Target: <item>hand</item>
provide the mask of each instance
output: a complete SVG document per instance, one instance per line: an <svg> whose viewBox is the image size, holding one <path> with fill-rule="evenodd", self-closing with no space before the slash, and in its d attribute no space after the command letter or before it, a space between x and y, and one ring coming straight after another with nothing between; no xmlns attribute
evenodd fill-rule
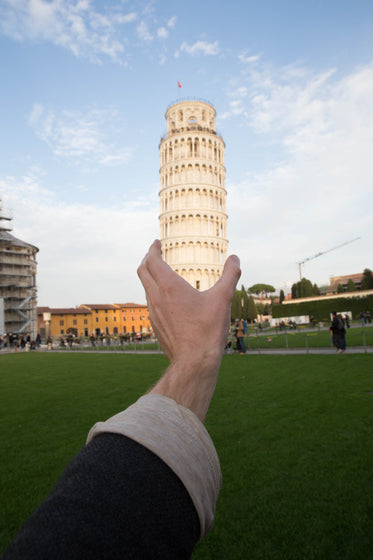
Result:
<svg viewBox="0 0 373 560"><path fill-rule="evenodd" d="M238 257L232 256L226 261L222 275L216 284L207 291L201 292L196 290L168 266L162 259L160 241L156 240L151 246L138 269L138 274L146 291L150 320L164 352L170 363L170 367L164 376L151 391L163 394L192 409L203 420L214 390L230 322L230 306L236 285L241 274Z"/></svg>

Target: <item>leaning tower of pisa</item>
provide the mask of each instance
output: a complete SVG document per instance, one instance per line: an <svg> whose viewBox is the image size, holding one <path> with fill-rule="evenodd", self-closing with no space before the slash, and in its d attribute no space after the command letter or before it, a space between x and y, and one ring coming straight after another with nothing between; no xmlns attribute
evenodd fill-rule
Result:
<svg viewBox="0 0 373 560"><path fill-rule="evenodd" d="M220 276L227 256L227 226L224 151L225 145L215 128L216 111L210 103L197 100L185 100L173 104L166 110L167 132L160 143L160 231L163 257L168 264L194 287L200 290L205 290L212 286Z"/></svg>

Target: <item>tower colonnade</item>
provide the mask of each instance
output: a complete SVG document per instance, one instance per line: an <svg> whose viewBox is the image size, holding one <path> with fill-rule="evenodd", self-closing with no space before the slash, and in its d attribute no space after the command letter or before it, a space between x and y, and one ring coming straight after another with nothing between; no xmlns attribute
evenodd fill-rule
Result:
<svg viewBox="0 0 373 560"><path fill-rule="evenodd" d="M215 110L210 104L203 101L181 101L170 106L166 112L167 133L160 141L160 229L163 257L170 266L197 289L204 290L212 286L220 276L227 256L227 223L224 156L225 145L223 139L215 132Z"/></svg>

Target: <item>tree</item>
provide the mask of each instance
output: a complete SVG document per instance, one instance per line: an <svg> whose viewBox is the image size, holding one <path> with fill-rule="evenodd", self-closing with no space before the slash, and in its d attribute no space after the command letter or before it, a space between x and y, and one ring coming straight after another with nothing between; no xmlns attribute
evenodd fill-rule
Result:
<svg viewBox="0 0 373 560"><path fill-rule="evenodd" d="M337 287L337 293L344 293L344 289L342 284L339 283Z"/></svg>
<svg viewBox="0 0 373 560"><path fill-rule="evenodd" d="M284 301L285 297L284 291L281 288L279 298L281 304Z"/></svg>
<svg viewBox="0 0 373 560"><path fill-rule="evenodd" d="M348 292L352 292L356 291L356 286L353 280L349 278L347 286L347 290Z"/></svg>
<svg viewBox="0 0 373 560"><path fill-rule="evenodd" d="M371 270L367 268L363 271L363 276L361 284L361 289L364 290L373 289L373 274Z"/></svg>
<svg viewBox="0 0 373 560"><path fill-rule="evenodd" d="M313 286L313 295L320 295L320 289L317 285L316 282Z"/></svg>
<svg viewBox="0 0 373 560"><path fill-rule="evenodd" d="M306 279L307 278L302 278L302 280L292 285L292 296L294 299L304 297L308 297L314 295L314 288L310 280Z"/></svg>
<svg viewBox="0 0 373 560"><path fill-rule="evenodd" d="M252 286L248 289L249 292L258 295L262 294L266 296L267 296L268 293L273 293L277 290L271 285L260 283L259 283Z"/></svg>
<svg viewBox="0 0 373 560"><path fill-rule="evenodd" d="M247 318L250 322L255 320L257 317L257 310L256 305L252 296L249 296L248 299L248 307Z"/></svg>
<svg viewBox="0 0 373 560"><path fill-rule="evenodd" d="M270 306L268 304L260 303L256 303L256 305L257 313L260 315L264 315L264 316L268 315L270 310Z"/></svg>
<svg viewBox="0 0 373 560"><path fill-rule="evenodd" d="M298 293L300 286L298 286L299 282L298 283L294 283L291 288L292 298L293 299L295 299L299 297Z"/></svg>
<svg viewBox="0 0 373 560"><path fill-rule="evenodd" d="M243 284L241 287L241 303L242 311L240 317L241 318L247 319L248 318L249 304L249 300L247 292Z"/></svg>
<svg viewBox="0 0 373 560"><path fill-rule="evenodd" d="M242 314L241 299L241 291L239 290L235 290L232 301L231 308L231 319L232 323L236 318L241 318Z"/></svg>

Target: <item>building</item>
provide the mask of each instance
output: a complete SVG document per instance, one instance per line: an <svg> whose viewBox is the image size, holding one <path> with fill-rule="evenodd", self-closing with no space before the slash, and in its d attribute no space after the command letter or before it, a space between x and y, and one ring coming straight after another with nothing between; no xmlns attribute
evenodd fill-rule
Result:
<svg viewBox="0 0 373 560"><path fill-rule="evenodd" d="M161 140L159 147L160 155L160 234L163 257L167 263L196 289L205 290L212 286L221 275L227 255L227 223L224 156L225 144L215 128L216 111L210 103L196 100L185 100L173 104L166 110L167 133Z"/></svg>
<svg viewBox="0 0 373 560"><path fill-rule="evenodd" d="M37 299L36 277L37 267L36 256L38 248L15 237L10 233L11 229L10 224L11 218L4 216L0 205L0 324L2 332L6 332L30 334L32 339L36 338L37 326Z"/></svg>
<svg viewBox="0 0 373 560"><path fill-rule="evenodd" d="M360 290L362 281L364 276L363 272L358 273L347 275L330 277L330 285L331 291L337 291L339 285L343 286L345 293L348 289L348 283L350 279L354 282L356 290Z"/></svg>
<svg viewBox="0 0 373 560"><path fill-rule="evenodd" d="M123 304L83 304L75 308L60 308L38 307L38 330L43 339L48 336L58 337L70 334L81 337L87 337L91 335L99 336L102 334L108 334L112 336L129 333L137 333L152 332L147 305L132 303L125 303Z"/></svg>

